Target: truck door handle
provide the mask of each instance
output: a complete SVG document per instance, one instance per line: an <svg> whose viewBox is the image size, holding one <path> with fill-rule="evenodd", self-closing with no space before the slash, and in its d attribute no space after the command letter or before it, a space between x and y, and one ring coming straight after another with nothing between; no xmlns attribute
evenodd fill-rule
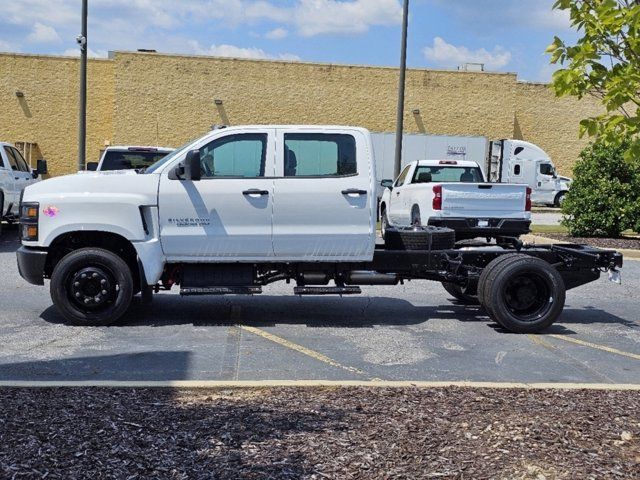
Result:
<svg viewBox="0 0 640 480"><path fill-rule="evenodd" d="M245 196L255 195L266 196L270 193L266 190L254 189L250 189L242 192Z"/></svg>
<svg viewBox="0 0 640 480"><path fill-rule="evenodd" d="M542 182L538 182L538 186L540 187Z"/></svg>
<svg viewBox="0 0 640 480"><path fill-rule="evenodd" d="M356 189L347 189L340 192L344 195L366 195L367 193L367 191L366 190Z"/></svg>

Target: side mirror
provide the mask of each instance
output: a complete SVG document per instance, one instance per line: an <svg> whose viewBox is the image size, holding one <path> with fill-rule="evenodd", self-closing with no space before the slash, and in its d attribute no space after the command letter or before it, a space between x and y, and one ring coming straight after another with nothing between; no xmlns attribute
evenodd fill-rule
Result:
<svg viewBox="0 0 640 480"><path fill-rule="evenodd" d="M382 187L392 189L393 187L393 180L389 179L385 179L381 181L380 184Z"/></svg>
<svg viewBox="0 0 640 480"><path fill-rule="evenodd" d="M38 175L47 175L48 173L48 168L47 161L43 159L41 159L37 161L37 167L36 171Z"/></svg>
<svg viewBox="0 0 640 480"><path fill-rule="evenodd" d="M89 171L97 171L97 170L99 163L100 162L88 162L86 165L86 170Z"/></svg>
<svg viewBox="0 0 640 480"><path fill-rule="evenodd" d="M183 176L184 180L197 181L201 180L202 176L202 169L200 159L200 154L199 150L192 150L187 153L184 163L183 167Z"/></svg>

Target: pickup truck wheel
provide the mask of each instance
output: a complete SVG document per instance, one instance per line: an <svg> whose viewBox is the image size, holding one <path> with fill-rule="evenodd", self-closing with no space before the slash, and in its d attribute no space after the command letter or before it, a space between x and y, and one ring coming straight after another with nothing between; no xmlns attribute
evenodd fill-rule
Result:
<svg viewBox="0 0 640 480"><path fill-rule="evenodd" d="M394 250L446 250L453 249L455 244L455 234L454 230L447 228L434 227L430 226L426 227L415 226L413 227L389 227L386 231L385 245L387 249Z"/></svg>
<svg viewBox="0 0 640 480"><path fill-rule="evenodd" d="M3 192L0 192L0 234L2 234L2 221L4 213L4 196Z"/></svg>
<svg viewBox="0 0 640 480"><path fill-rule="evenodd" d="M460 286L456 284L448 282L442 282L444 289L452 296L457 300L466 305L478 305L479 301L477 296L465 294Z"/></svg>
<svg viewBox="0 0 640 480"><path fill-rule="evenodd" d="M557 207L562 207L562 205L564 201L566 192L559 192L556 196L554 202L554 206Z"/></svg>
<svg viewBox="0 0 640 480"><path fill-rule="evenodd" d="M492 319L508 330L517 333L534 333L542 330L552 325L561 313L564 307L566 291L563 279L556 269L546 262L538 258L519 254L518 258L513 257L497 265L490 274L484 288L484 301L490 313Z"/></svg>
<svg viewBox="0 0 640 480"><path fill-rule="evenodd" d="M73 252L64 257L55 267L51 279L50 291L53 302L70 324L96 326L109 325L118 320L127 311L133 296L133 278L129 267L122 259L112 252L97 248L85 248Z"/></svg>
<svg viewBox="0 0 640 480"><path fill-rule="evenodd" d="M386 231L387 231L389 227L388 216L387 218L386 208L383 208L381 212L381 235L384 240L386 236Z"/></svg>

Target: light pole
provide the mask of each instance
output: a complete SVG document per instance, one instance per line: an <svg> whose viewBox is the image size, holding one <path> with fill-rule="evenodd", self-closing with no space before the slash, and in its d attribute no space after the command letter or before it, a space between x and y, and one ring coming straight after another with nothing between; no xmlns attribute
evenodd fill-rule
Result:
<svg viewBox="0 0 640 480"><path fill-rule="evenodd" d="M75 39L80 47L80 82L79 105L79 120L78 143L78 170L84 170L86 162L86 111L87 107L86 103L87 95L87 29L88 7L88 0L82 0L82 29L81 34Z"/></svg>
<svg viewBox="0 0 640 480"><path fill-rule="evenodd" d="M402 32L400 70L399 81L397 115L396 142L395 151L394 178L398 177L401 169L402 151L404 112L405 88L406 66L407 35L408 25L408 18L409 0L404 0Z"/></svg>

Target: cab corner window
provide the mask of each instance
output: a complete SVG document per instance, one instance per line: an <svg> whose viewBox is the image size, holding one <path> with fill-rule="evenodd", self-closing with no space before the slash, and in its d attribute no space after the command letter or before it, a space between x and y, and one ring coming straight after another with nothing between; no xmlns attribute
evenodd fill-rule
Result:
<svg viewBox="0 0 640 480"><path fill-rule="evenodd" d="M267 134L263 133L230 135L214 140L200 149L200 153L203 178L233 177L247 178L264 177L267 145Z"/></svg>
<svg viewBox="0 0 640 480"><path fill-rule="evenodd" d="M357 162L355 140L353 136L345 134L299 133L289 133L284 135L284 177L328 177L353 175L357 173Z"/></svg>
<svg viewBox="0 0 640 480"><path fill-rule="evenodd" d="M395 182L394 187L398 187L403 185L410 169L412 165L407 165L398 177Z"/></svg>

